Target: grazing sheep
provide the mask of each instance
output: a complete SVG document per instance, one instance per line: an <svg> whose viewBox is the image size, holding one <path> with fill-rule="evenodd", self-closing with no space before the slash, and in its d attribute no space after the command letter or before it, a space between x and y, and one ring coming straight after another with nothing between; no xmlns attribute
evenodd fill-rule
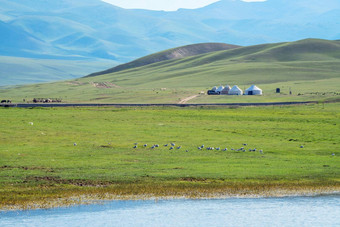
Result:
<svg viewBox="0 0 340 227"><path fill-rule="evenodd" d="M33 125L33 122L29 122L30 125Z"/></svg>
<svg viewBox="0 0 340 227"><path fill-rule="evenodd" d="M137 145L134 145L136 146L132 147L136 149L137 147Z"/></svg>
<svg viewBox="0 0 340 227"><path fill-rule="evenodd" d="M170 147L169 150L175 149L174 148L174 147Z"/></svg>
<svg viewBox="0 0 340 227"><path fill-rule="evenodd" d="M74 146L77 146L77 143L74 143Z"/></svg>
<svg viewBox="0 0 340 227"><path fill-rule="evenodd" d="M227 151L229 149L226 148L224 149L223 150L223 151Z"/></svg>
<svg viewBox="0 0 340 227"><path fill-rule="evenodd" d="M147 147L147 144L142 145L145 147Z"/></svg>
<svg viewBox="0 0 340 227"><path fill-rule="evenodd" d="M155 147L159 147L158 143L157 145L156 143Z"/></svg>
<svg viewBox="0 0 340 227"><path fill-rule="evenodd" d="M171 143L171 146L175 146L175 143Z"/></svg>
<svg viewBox="0 0 340 227"><path fill-rule="evenodd" d="M178 146L177 149L181 149L181 146Z"/></svg>
<svg viewBox="0 0 340 227"><path fill-rule="evenodd" d="M301 144L300 148L304 148L303 144L302 146Z"/></svg>
<svg viewBox="0 0 340 227"><path fill-rule="evenodd" d="M199 147L197 148L200 150L203 148Z"/></svg>
<svg viewBox="0 0 340 227"><path fill-rule="evenodd" d="M215 149L219 151L220 149L220 147L218 147Z"/></svg>
<svg viewBox="0 0 340 227"><path fill-rule="evenodd" d="M204 145L202 145L201 147L203 150L204 146Z"/></svg>
<svg viewBox="0 0 340 227"><path fill-rule="evenodd" d="M165 144L164 147L167 147L168 145L169 144Z"/></svg>

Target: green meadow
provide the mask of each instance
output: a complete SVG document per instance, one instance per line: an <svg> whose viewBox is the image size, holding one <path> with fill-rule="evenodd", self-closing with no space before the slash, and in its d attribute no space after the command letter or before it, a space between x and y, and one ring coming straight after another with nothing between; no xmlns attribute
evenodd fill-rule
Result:
<svg viewBox="0 0 340 227"><path fill-rule="evenodd" d="M70 204L81 199L167 197L187 197L196 198L214 196L260 195L273 196L280 191L302 193L339 191L340 185L339 151L340 139L340 103L322 103L296 106L244 107L234 107L230 108L212 107L179 108L173 107L143 107L117 108L113 107L89 108L0 108L0 208L18 208L47 207ZM163 144L175 143L175 149L171 150ZM205 150L206 147L220 147L221 150ZM200 151L197 147L204 144L205 148ZM160 144L159 148L150 148L155 144ZM245 151L237 151L240 147L245 147ZM138 148L134 149L134 143L138 143ZM50 201L60 201L54 204Z"/></svg>

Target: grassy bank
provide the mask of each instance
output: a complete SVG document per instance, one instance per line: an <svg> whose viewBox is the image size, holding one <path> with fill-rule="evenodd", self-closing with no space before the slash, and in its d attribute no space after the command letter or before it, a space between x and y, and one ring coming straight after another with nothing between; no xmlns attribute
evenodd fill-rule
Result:
<svg viewBox="0 0 340 227"><path fill-rule="evenodd" d="M156 196L208 197L222 195L272 195L274 191L280 194L299 192L323 192L339 191L340 183L339 155L340 127L339 103L329 103L299 106L226 108L211 107L195 108L152 108L35 108L31 109L5 108L0 109L1 122L0 127L0 207L4 208L9 206L28 207L37 204L43 207L71 203L83 198L142 198ZM227 147L229 151L196 149L203 144L207 147ZM175 149L171 150L163 144L176 143ZM160 144L159 148L150 148L154 144ZM246 151L236 151L243 146ZM134 149L134 143L138 143L138 148ZM255 152L248 150L257 148ZM149 144L146 148L142 144Z"/></svg>

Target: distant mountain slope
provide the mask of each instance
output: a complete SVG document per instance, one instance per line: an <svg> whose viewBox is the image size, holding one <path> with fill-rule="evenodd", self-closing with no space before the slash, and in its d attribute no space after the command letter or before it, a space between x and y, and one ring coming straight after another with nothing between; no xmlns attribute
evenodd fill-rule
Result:
<svg viewBox="0 0 340 227"><path fill-rule="evenodd" d="M146 10L128 10L111 5L100 0L60 0L56 1L38 0L25 1L21 0L0 0L0 56L7 56L24 58L92 61L111 60L119 64L126 63L138 58L167 49L197 43L230 43L245 46L266 43L273 43L291 41L308 38L340 39L340 25L339 20L340 0L269 0L262 2L244 2L240 0L222 0L208 6L198 9L181 9L175 12L154 11ZM11 78L11 83L22 83L21 73ZM97 66L88 69L83 76L98 70ZM46 75L46 81L49 80L49 72L41 69L40 75ZM33 75L35 70L27 74ZM7 84L6 79L1 82ZM6 74L7 79L10 74ZM34 83L34 77L31 78Z"/></svg>
<svg viewBox="0 0 340 227"><path fill-rule="evenodd" d="M97 61L65 60L36 59L28 58L11 57L5 56L7 57L0 56L0 76L1 80L0 83L0 87L10 85L26 84L30 84L62 80L78 78L89 72L97 70L101 70L111 66L115 62L102 60L103 61Z"/></svg>
<svg viewBox="0 0 340 227"><path fill-rule="evenodd" d="M195 43L215 42L242 45L251 45L263 43L290 41L307 38L340 39L338 16L340 9L340 1L336 0L268 0L264 2L244 2L240 0L223 0L199 9L189 10L182 9L175 12L169 12L142 10L128 10L113 6L100 0L63 0L55 1L37 0L33 1L11 0L0 0L0 30L6 45L0 47L0 55L7 55L19 57L30 57L67 59L102 58L113 60L123 63L162 50ZM24 40L28 41L26 45L14 45Z"/></svg>
<svg viewBox="0 0 340 227"><path fill-rule="evenodd" d="M179 59L187 57L192 56L218 51L233 49L240 47L240 46L221 43L202 43L200 44L194 44L175 48L146 56L125 64L119 65L110 69L88 75L87 77L95 76L105 74L111 73L134 68L151 64L168 60Z"/></svg>

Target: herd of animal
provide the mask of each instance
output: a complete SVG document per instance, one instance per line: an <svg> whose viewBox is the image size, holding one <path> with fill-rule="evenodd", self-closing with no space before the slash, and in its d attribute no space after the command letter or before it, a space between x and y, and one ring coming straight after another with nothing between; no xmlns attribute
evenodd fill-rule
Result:
<svg viewBox="0 0 340 227"><path fill-rule="evenodd" d="M254 152L258 151L259 153L263 154L263 150L262 149L258 150L257 148L247 149L244 147L248 145L249 144L243 143L243 147L237 149L231 148L229 149L232 151L240 151L244 152L248 151L250 152ZM205 147L205 145L201 145L197 147L198 150L202 150L205 149L211 151L211 150L222 151L228 151L228 148L226 147L222 149L223 148L218 147L214 147L208 146L210 147ZM176 144L172 142L168 144L164 144L163 147L168 147L170 151L175 149L179 150L183 147L181 146L176 146ZM160 145L159 144L155 144L148 146L148 144L143 144L142 147L143 148L155 149L160 147ZM133 148L136 149L138 148L138 143L134 143L134 144ZM184 150L187 152L189 152L189 150Z"/></svg>

